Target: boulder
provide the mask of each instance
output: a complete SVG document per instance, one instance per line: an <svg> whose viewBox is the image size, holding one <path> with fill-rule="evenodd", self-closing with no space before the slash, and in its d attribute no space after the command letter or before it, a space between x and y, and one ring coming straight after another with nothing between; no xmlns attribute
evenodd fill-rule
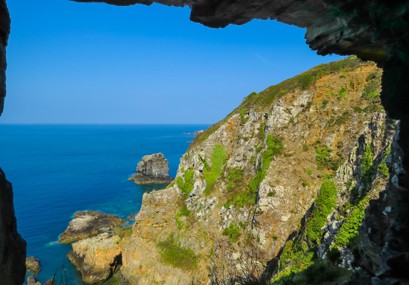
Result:
<svg viewBox="0 0 410 285"><path fill-rule="evenodd" d="M162 153L158 153L154 154L148 155L143 156L142 160L137 164L136 173L129 179L138 184L166 184L171 182L173 178L170 178L168 173L169 171L169 164L167 160Z"/></svg>
<svg viewBox="0 0 410 285"><path fill-rule="evenodd" d="M111 232L114 228L123 224L125 220L111 214L108 214L96 211L82 211L76 213L66 229L59 237L61 243L70 243L89 238L105 232Z"/></svg>
<svg viewBox="0 0 410 285"><path fill-rule="evenodd" d="M37 274L38 273L39 273L41 269L40 264L40 260L34 257L27 257L26 260L26 270L30 271Z"/></svg>
<svg viewBox="0 0 410 285"><path fill-rule="evenodd" d="M121 240L117 234L113 236L108 233L103 233L96 236L79 241L72 244L72 251L69 252L67 256L74 266L81 272L82 280L86 283L100 283L105 281L111 277L119 268L122 264L121 259L121 251L119 245L118 245Z"/></svg>

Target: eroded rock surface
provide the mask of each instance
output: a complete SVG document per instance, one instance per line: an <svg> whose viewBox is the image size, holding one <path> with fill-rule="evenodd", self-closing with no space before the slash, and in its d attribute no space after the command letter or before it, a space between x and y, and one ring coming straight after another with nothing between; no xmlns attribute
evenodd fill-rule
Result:
<svg viewBox="0 0 410 285"><path fill-rule="evenodd" d="M67 255L69 259L81 273L82 279L85 283L100 283L110 278L119 268L121 264L121 251L119 246L120 238L118 235L112 235L108 233L103 233L96 236L78 241L72 244L72 250Z"/></svg>
<svg viewBox="0 0 410 285"><path fill-rule="evenodd" d="M40 264L40 260L32 256L26 258L26 270L30 271L37 274L38 273L40 272L41 268Z"/></svg>
<svg viewBox="0 0 410 285"><path fill-rule="evenodd" d="M138 164L136 170L136 174L129 179L138 184L166 184L171 182L173 180L169 176L169 164L167 160L162 153L158 153L154 154L148 155L143 156L142 160Z"/></svg>
<svg viewBox="0 0 410 285"><path fill-rule="evenodd" d="M114 215L95 211L83 211L75 213L74 218L70 221L68 226L65 231L61 234L59 238L61 243L70 243L85 239L91 237L95 236L101 233L108 232L117 227L123 224L126 221Z"/></svg>

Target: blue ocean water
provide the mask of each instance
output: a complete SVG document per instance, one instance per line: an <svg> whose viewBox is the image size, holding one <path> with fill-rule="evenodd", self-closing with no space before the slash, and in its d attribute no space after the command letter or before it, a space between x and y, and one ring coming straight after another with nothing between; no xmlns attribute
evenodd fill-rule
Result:
<svg viewBox="0 0 410 285"><path fill-rule="evenodd" d="M135 171L136 165L143 155L158 152L163 152L170 164L170 176L175 176L180 159L194 138L194 131L206 129L207 125L0 125L0 166L5 172L8 180L12 182L14 190L14 200L19 232L27 242L27 256L34 256L40 259L42 270L36 278L44 282L55 274L57 282L65 280L68 285L82 284L79 274L71 265L65 256L72 246L58 244L58 235L64 231L74 212L82 210L98 210L114 214L124 218L135 215L139 211L143 193L160 186L139 186L126 179Z"/></svg>

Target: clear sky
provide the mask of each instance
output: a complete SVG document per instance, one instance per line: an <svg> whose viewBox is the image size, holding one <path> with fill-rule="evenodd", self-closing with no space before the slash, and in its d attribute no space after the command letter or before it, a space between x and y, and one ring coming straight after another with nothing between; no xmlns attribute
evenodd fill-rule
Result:
<svg viewBox="0 0 410 285"><path fill-rule="evenodd" d="M213 123L223 118L242 101L244 97L254 91L261 91L269 86L280 82L318 64L340 59L336 56L322 57L311 51L305 43L303 29L272 21L256 21L240 26L229 26L223 29L211 29L189 20L189 8L166 7L162 5L119 7L102 4L88 4L72 2L65 0L8 0L12 21L12 27L7 54L8 59L6 104L0 123L129 123L133 124L160 123Z"/></svg>

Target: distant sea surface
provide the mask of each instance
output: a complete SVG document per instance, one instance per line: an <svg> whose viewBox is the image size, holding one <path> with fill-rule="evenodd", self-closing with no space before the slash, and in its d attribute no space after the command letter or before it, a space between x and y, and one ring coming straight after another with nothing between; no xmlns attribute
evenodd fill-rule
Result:
<svg viewBox="0 0 410 285"><path fill-rule="evenodd" d="M66 257L67 252L71 249L70 245L58 244L58 235L64 231L75 212L83 210L97 210L117 215L123 218L133 217L140 210L143 193L154 190L157 186L139 186L126 179L135 172L136 165L143 155L162 152L170 163L170 176L175 176L180 160L195 136L194 132L206 129L208 125L0 125L0 166L4 171L8 180L13 183L15 208L19 232L27 242L27 256L34 256L40 259L42 268L37 278L43 283L56 273L57 284L65 280L67 285L82 284L80 276L72 266Z"/></svg>

